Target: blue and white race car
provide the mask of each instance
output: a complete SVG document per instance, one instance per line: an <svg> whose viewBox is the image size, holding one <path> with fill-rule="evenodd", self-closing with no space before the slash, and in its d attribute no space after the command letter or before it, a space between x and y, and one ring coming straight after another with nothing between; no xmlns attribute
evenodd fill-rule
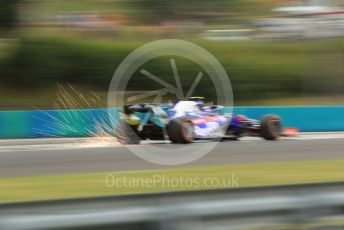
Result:
<svg viewBox="0 0 344 230"><path fill-rule="evenodd" d="M172 102L167 105L147 104L125 105L121 113L121 118L116 127L115 135L122 144L137 144L142 140L169 140L173 143L190 143L195 140L204 139L215 139L232 138L236 139L245 135L262 137L267 140L276 140L282 133L282 128L281 119L276 115L266 115L261 118L260 121L248 118L242 115L238 115L231 113L226 113L224 107L219 105L205 106L204 102L199 98L191 98L188 100L183 100Z"/></svg>

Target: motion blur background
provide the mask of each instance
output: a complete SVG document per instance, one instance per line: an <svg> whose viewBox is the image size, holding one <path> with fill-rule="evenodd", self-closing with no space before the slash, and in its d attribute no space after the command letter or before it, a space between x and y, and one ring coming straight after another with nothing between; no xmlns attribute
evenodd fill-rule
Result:
<svg viewBox="0 0 344 230"><path fill-rule="evenodd" d="M153 40L168 38L184 39L196 43L209 51L218 59L228 72L233 88L236 105L318 105L341 104L344 94L344 0L191 0L186 1L150 0L49 0L2 0L0 6L0 109L12 109L53 108L59 84L72 86L87 94L97 95L99 101L92 107L106 107L106 93L114 71L121 61L132 51L139 46ZM168 81L173 79L170 67L161 62L152 63L152 72ZM194 65L185 63L182 74L185 84L191 84L197 73ZM139 75L129 89L136 91L150 90L142 86L147 79ZM196 93L210 97L206 80L197 89Z"/></svg>
<svg viewBox="0 0 344 230"><path fill-rule="evenodd" d="M102 108L107 107L107 91L114 72L125 57L138 47L151 41L170 38L190 41L206 49L218 59L229 75L233 90L235 107L254 119L272 112L282 116L287 127L294 127L304 131L344 131L344 106L310 107L245 107L255 105L280 106L343 105L344 93L344 0L0 0L0 217L0 229L12 230L67 229L124 229L324 229L344 229L344 184L343 159L344 133L302 133L296 137L284 137L277 141L268 142L252 137L237 141L222 142L206 156L191 164L170 168L151 164L137 157L102 129L108 116L107 110L74 110L52 111L46 109ZM238 176L240 189L219 184L212 186L193 184L189 187L178 186L172 187L160 182L151 186L106 186L108 176L145 181L160 175L171 179L189 178L202 181L205 177L220 180ZM201 68L191 61L174 56L183 88L189 89ZM169 57L147 62L146 70L173 85L174 80ZM136 72L126 88L133 94L159 89L159 85L142 74ZM214 100L215 95L209 77L204 76L192 96L205 96L207 101ZM28 203L5 203L12 202L100 196L110 197ZM92 138L27 138L46 137L68 137L91 136ZM192 193L172 193L181 190L199 190ZM171 99L174 95L167 95L164 100ZM175 148L171 144L162 148ZM206 141L194 144L206 145ZM319 182L315 185L303 184Z"/></svg>

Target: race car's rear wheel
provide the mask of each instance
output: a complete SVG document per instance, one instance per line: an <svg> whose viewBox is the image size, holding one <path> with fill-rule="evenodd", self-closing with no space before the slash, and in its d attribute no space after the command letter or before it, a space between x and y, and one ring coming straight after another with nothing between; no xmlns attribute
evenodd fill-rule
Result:
<svg viewBox="0 0 344 230"><path fill-rule="evenodd" d="M269 140L274 140L278 138L281 134L282 130L281 118L275 115L265 115L261 120L260 122L261 126L261 135L264 139Z"/></svg>
<svg viewBox="0 0 344 230"><path fill-rule="evenodd" d="M193 141L194 139L194 127L191 121L187 119L179 118L178 118L171 121L170 122L167 127L167 131L170 141L174 143L189 143Z"/></svg>
<svg viewBox="0 0 344 230"><path fill-rule="evenodd" d="M116 125L115 137L116 137L118 141L122 144L139 144L141 140L141 139L134 131L132 127L123 120L120 120Z"/></svg>

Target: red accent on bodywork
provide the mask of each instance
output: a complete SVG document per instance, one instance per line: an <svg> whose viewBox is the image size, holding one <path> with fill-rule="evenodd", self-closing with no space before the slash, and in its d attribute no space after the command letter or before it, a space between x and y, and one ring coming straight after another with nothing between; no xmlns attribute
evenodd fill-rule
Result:
<svg viewBox="0 0 344 230"><path fill-rule="evenodd" d="M240 122L244 121L247 119L243 116L239 115L237 116L236 117L237 121Z"/></svg>
<svg viewBox="0 0 344 230"><path fill-rule="evenodd" d="M217 116L213 116L198 118L191 120L193 124L197 125L198 124L202 124L202 123L214 121L222 117L220 116L219 116L215 115Z"/></svg>

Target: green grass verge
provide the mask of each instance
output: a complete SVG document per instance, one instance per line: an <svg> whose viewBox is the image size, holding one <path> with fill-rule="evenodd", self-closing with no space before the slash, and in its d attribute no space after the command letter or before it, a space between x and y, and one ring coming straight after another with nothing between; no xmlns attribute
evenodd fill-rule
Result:
<svg viewBox="0 0 344 230"><path fill-rule="evenodd" d="M66 175L27 177L0 179L0 202L53 199L64 198L108 195L165 191L182 190L209 189L229 187L240 187L303 183L322 182L339 181L344 180L344 169L343 171L344 160L328 160L324 161L285 162L271 163L241 164L232 164L182 168L170 168L157 170L124 172L109 172ZM113 178L117 178L118 186L115 187ZM232 185L229 181L234 178ZM106 184L106 178L108 178L108 186ZM127 178L125 183L123 178Z"/></svg>

